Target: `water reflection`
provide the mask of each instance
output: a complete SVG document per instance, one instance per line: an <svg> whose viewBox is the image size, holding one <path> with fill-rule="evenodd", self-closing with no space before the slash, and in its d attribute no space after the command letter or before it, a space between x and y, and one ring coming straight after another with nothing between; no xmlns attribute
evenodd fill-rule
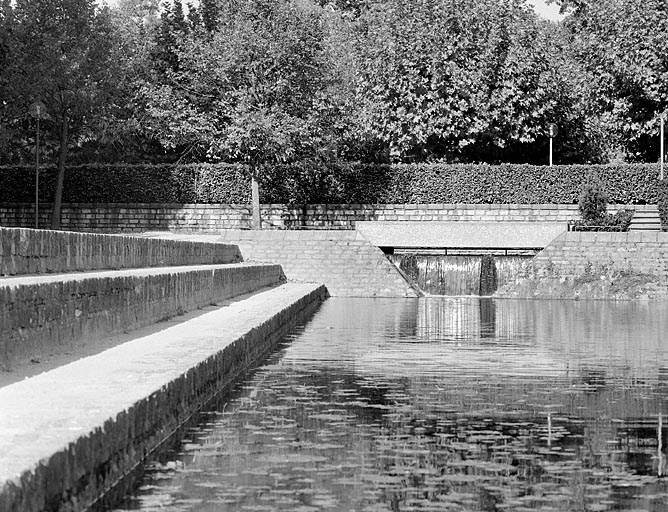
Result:
<svg viewBox="0 0 668 512"><path fill-rule="evenodd" d="M190 432L178 450L153 465L136 493L123 504L125 510L239 510L478 511L667 510L668 486L660 476L665 474L667 350L661 336L668 326L668 311L664 305L621 303L435 298L415 300L329 299L313 319L228 399L204 415L201 424Z"/></svg>

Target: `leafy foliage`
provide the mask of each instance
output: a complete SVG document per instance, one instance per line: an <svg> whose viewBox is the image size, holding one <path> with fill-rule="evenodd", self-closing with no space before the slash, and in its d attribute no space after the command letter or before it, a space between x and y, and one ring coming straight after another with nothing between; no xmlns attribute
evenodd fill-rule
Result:
<svg viewBox="0 0 668 512"><path fill-rule="evenodd" d="M613 214L607 213L608 201L607 194L604 192L598 179L594 176L589 178L582 191L578 203L581 220L577 221L572 225L572 229L579 231L627 231L633 216L633 211L625 210L620 210Z"/></svg>
<svg viewBox="0 0 668 512"><path fill-rule="evenodd" d="M568 51L581 70L586 82L579 84L579 89L589 105L589 115L596 119L602 132L606 132L608 150L618 152L631 161L656 161L659 152L658 127L658 117L668 113L668 65L665 49L668 45L668 4L663 0L567 0L560 2L563 8L572 14L566 19L564 28L569 36Z"/></svg>
<svg viewBox="0 0 668 512"><path fill-rule="evenodd" d="M311 204L315 203L334 204L356 203L373 204L433 203L506 204L577 204L588 174L596 173L604 191L612 204L656 204L658 191L654 177L656 165L560 166L546 167L526 165L419 164L371 165L334 163L315 167L311 164L279 165L268 169L261 197L263 203ZM76 166L68 169L64 200L68 202L118 202L243 203L249 200L249 172L239 164L215 164L157 165L98 165ZM0 188L0 202L32 202L33 167L0 167L0 181L7 186ZM46 198L54 188L54 167L42 170L42 192Z"/></svg>
<svg viewBox="0 0 668 512"><path fill-rule="evenodd" d="M588 182L587 182L580 196L578 204L580 214L583 220L588 222L595 221L603 216L607 212L608 200L607 196L601 188L599 183L593 180Z"/></svg>
<svg viewBox="0 0 668 512"><path fill-rule="evenodd" d="M480 167L476 163L539 164L548 162L547 122L559 125L554 158L558 164L656 161L658 150L658 115L668 115L668 8L665 0L556 0L568 15L560 25L540 20L524 0L335 0L252 0L241 2L167 0L120 0L113 9L99 9L92 0L0 0L0 163L25 164L34 161L35 123L25 112L36 98L45 102L50 119L43 121L40 161L57 164L63 174L67 162L238 163L264 187L263 196L300 204L311 200L351 202L535 202L576 202L584 179L581 168L563 165L560 172L529 166ZM611 202L652 202L656 196L652 167L600 167ZM427 162L462 163L455 167Z"/></svg>
<svg viewBox="0 0 668 512"><path fill-rule="evenodd" d="M668 231L668 179L665 179L659 182L657 193L657 203L663 231Z"/></svg>

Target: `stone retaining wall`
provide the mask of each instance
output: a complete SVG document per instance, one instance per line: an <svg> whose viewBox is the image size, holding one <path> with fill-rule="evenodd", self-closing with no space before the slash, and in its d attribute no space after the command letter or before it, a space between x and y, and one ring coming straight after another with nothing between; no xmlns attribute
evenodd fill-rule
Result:
<svg viewBox="0 0 668 512"><path fill-rule="evenodd" d="M262 205L263 227L283 229L354 229L356 222L375 220L398 221L404 220L419 221L448 221L452 220L565 222L579 218L578 207L572 204L539 205L417 204L353 204L307 205L305 209L278 204ZM103 232L139 232L157 230L182 231L218 231L224 229L249 229L251 216L250 206L245 204L228 205L224 204L199 205L195 204L94 204L73 203L62 205L62 229L74 231ZM2 203L0 207L0 226L25 227L34 227L34 205L26 203ZM48 226L51 210L50 204L40 205L40 226ZM644 205L632 205L627 208L642 210L648 207ZM610 211L625 207L611 205Z"/></svg>
<svg viewBox="0 0 668 512"><path fill-rule="evenodd" d="M218 264L241 262L241 254L236 246L230 245L156 240L125 236L14 228L0 228L0 275L10 275L65 272L106 269L115 269L183 265Z"/></svg>
<svg viewBox="0 0 668 512"><path fill-rule="evenodd" d="M416 297L418 293L398 270L385 256L382 251L354 231L332 230L297 231L285 230L265 230L261 231L239 230L225 230L218 234L155 233L147 236L165 237L181 240L197 240L237 244L245 261L268 262L280 264L288 280L300 282L324 283L331 296L362 297Z"/></svg>
<svg viewBox="0 0 668 512"><path fill-rule="evenodd" d="M125 381L112 383L111 397L100 396L100 404L85 404L91 417L104 416L113 409L113 416L82 433L78 432L79 424L98 421L69 410L56 412L56 417L64 417L54 428L59 436L69 429L75 440L60 444L58 450L44 459L26 462L42 450L39 446L24 451L29 455L20 454L24 460L11 462L22 466L20 472L9 471L0 464L0 511L38 512L49 510L88 510L93 504L101 509L110 504L106 498L114 488L122 492L127 476L196 412L237 378L278 342L297 324L307 320L327 296L323 286L314 286L279 306L262 304L263 315L259 314L252 328L236 335L221 348L210 341L203 344L210 347L195 366L181 370L179 362L169 361L169 367L150 368L150 380L162 379L165 383L150 392L141 392L143 397L126 408L115 409L131 392L121 393L123 386L133 387ZM10 442L21 435L0 427L0 442ZM29 394L34 391L27 380L7 392ZM105 382L94 382L90 385L100 392L105 388ZM135 387L146 386L139 373L132 377L140 379ZM85 385L80 377L72 386ZM0 418L0 423L11 423L10 418ZM0 449L0 462L8 454ZM235 326L221 325L221 329Z"/></svg>
<svg viewBox="0 0 668 512"><path fill-rule="evenodd" d="M559 236L532 260L532 264L535 269L566 277L575 277L586 271L603 268L622 271L631 270L655 276L662 280L668 279L668 233L660 232L627 232L623 233L607 232L568 232Z"/></svg>
<svg viewBox="0 0 668 512"><path fill-rule="evenodd" d="M9 369L18 362L42 357L85 342L87 338L123 332L140 327L267 286L278 284L284 276L279 265L238 264L225 266L179 267L51 276L20 277L0 279L0 369Z"/></svg>

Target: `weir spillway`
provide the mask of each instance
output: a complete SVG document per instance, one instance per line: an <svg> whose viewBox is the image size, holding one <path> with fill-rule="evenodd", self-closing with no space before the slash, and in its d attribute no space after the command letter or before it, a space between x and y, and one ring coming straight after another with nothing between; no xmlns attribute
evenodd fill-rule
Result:
<svg viewBox="0 0 668 512"><path fill-rule="evenodd" d="M529 260L567 229L565 223L513 222L446 222L374 221L357 223L357 231L365 238L382 249L387 256L419 290L428 295L491 295L500 287L514 279Z"/></svg>
<svg viewBox="0 0 668 512"><path fill-rule="evenodd" d="M441 295L450 296L471 295L488 296L493 294L496 290L516 277L524 264L532 259L533 253L517 254L472 253L440 254L428 253L417 251L398 252L388 255L389 259L405 274L407 278L423 292L428 295Z"/></svg>

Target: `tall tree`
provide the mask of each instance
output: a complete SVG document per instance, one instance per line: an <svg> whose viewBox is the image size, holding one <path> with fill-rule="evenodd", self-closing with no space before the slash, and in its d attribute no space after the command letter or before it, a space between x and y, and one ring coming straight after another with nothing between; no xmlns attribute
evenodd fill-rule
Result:
<svg viewBox="0 0 668 512"><path fill-rule="evenodd" d="M249 169L252 186L254 227L260 227L258 187L270 166L322 154L326 133L334 123L323 122L323 116L333 115L328 98L331 77L326 44L327 29L322 8L303 0L252 0L241 5L219 21L218 30L206 37L191 36L181 38L178 48L178 66L167 73L163 83L145 84L142 90L147 106L146 123L152 126L165 147L175 150L192 159L217 160L223 159L245 163Z"/></svg>
<svg viewBox="0 0 668 512"><path fill-rule="evenodd" d="M437 158L451 160L495 160L511 157L531 159L536 157L525 150L542 137L546 122L561 114L554 110L558 106L547 83L549 74L547 42L542 25L524 1L500 2L496 0L389 0L375 4L363 13L359 24L357 80L359 100L365 114L368 131L386 144L394 160L420 160Z"/></svg>
<svg viewBox="0 0 668 512"><path fill-rule="evenodd" d="M85 139L93 136L94 127L104 115L112 69L110 58L110 27L107 9L98 9L93 0L17 0L11 12L14 18L13 37L8 64L4 71L10 84L12 110L15 117L23 117L33 102L40 101L44 103L51 122L44 123L45 133L55 141L58 147L57 172L51 227L57 230L60 226L60 214L66 162L70 145L80 145Z"/></svg>
<svg viewBox="0 0 668 512"><path fill-rule="evenodd" d="M216 30L218 26L219 9L218 0L201 0L200 6L200 13L204 27L208 32L212 32Z"/></svg>
<svg viewBox="0 0 668 512"><path fill-rule="evenodd" d="M668 114L668 30L668 3L664 0L558 0L565 12L571 13L563 23L570 37L568 49L588 78L587 84L589 109L609 138L608 144L629 160L655 161L658 155L658 117Z"/></svg>

